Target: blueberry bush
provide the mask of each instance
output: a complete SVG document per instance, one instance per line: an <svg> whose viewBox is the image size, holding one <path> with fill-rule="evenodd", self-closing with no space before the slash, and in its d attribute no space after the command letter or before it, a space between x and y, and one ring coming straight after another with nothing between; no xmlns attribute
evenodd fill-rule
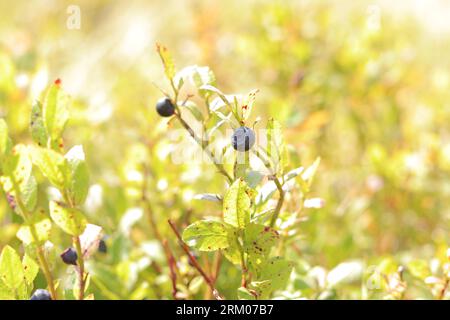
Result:
<svg viewBox="0 0 450 320"><path fill-rule="evenodd" d="M81 21L78 28L66 1L37 6L32 0L0 3L0 299L50 300L155 299L450 299L450 265L449 235L450 173L450 90L448 9L430 6L425 16L399 4L376 1L269 1L196 1L171 2L153 1L80 2Z"/></svg>

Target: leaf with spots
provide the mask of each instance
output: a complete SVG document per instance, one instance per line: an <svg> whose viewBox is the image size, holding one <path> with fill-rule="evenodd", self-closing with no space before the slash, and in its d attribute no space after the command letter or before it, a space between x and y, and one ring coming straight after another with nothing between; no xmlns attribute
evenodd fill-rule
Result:
<svg viewBox="0 0 450 320"><path fill-rule="evenodd" d="M42 111L42 105L39 101L35 101L32 107L32 110L30 118L30 131L34 142L40 146L45 147L48 141L48 137L44 123Z"/></svg>
<svg viewBox="0 0 450 320"><path fill-rule="evenodd" d="M184 231L182 236L183 240L190 246L194 247L200 251L214 251L220 249L226 249L229 245L229 232L224 224L220 222L211 220L202 220L194 223L188 226Z"/></svg>
<svg viewBox="0 0 450 320"><path fill-rule="evenodd" d="M250 221L250 211L251 201L249 195L247 194L248 190L248 187L244 181L238 178L231 186L228 190L224 198L223 208L224 214L224 221L229 224L233 226L241 229L245 228Z"/></svg>
<svg viewBox="0 0 450 320"><path fill-rule="evenodd" d="M12 209L21 214L22 207L19 205L23 205L23 209L30 211L33 211L37 202L37 183L32 173L32 165L27 148L23 145L16 145L13 149L12 155L8 156L3 165L3 171L4 175L0 178L0 181L7 196L8 203Z"/></svg>
<svg viewBox="0 0 450 320"><path fill-rule="evenodd" d="M16 298L15 295L14 290L6 286L0 278L0 300L13 300Z"/></svg>
<svg viewBox="0 0 450 320"><path fill-rule="evenodd" d="M5 286L16 291L22 287L25 280L22 263L18 254L13 248L7 245L3 249L0 258L0 278Z"/></svg>
<svg viewBox="0 0 450 320"><path fill-rule="evenodd" d="M58 202L54 201L50 201L49 207L50 209L50 215L55 224L59 226L63 231L73 236L78 236L82 234L86 226L86 220L84 216L80 210L73 208L66 207L62 204Z"/></svg>
<svg viewBox="0 0 450 320"><path fill-rule="evenodd" d="M172 57L170 53L166 47L160 44L157 44L156 47L158 54L159 54L163 64L166 77L170 80L174 79L175 73L175 66Z"/></svg>
<svg viewBox="0 0 450 320"><path fill-rule="evenodd" d="M22 264L24 272L24 276L28 287L30 291L33 287L33 282L37 275L39 271L39 267L37 263L27 254L25 254L22 260Z"/></svg>
<svg viewBox="0 0 450 320"><path fill-rule="evenodd" d="M236 265L240 265L241 263L241 254L236 240L229 242L229 246L222 251L224 255L232 264Z"/></svg>
<svg viewBox="0 0 450 320"><path fill-rule="evenodd" d="M240 108L238 108L238 112L240 116L243 120L247 120L249 117L251 113L256 98L256 94L257 94L259 90L257 89L253 89L255 90L250 91L242 100L240 103Z"/></svg>
<svg viewBox="0 0 450 320"><path fill-rule="evenodd" d="M264 280L260 281L252 281L249 285L249 287L251 291L257 298L257 299L261 299L266 300L264 299L269 299L272 292L273 291L272 286L272 281L270 280Z"/></svg>
<svg viewBox="0 0 450 320"><path fill-rule="evenodd" d="M261 265L266 261L271 249L276 243L279 238L278 232L274 229L267 226L257 224L253 223L250 223L245 230L244 245L244 249L248 256L248 265L249 269L255 272L259 272Z"/></svg>
<svg viewBox="0 0 450 320"><path fill-rule="evenodd" d="M47 92L43 105L42 114L43 112L43 120L44 124L48 137L55 141L61 137L66 124L69 118L69 111L68 109L70 100L68 95L64 93L60 86L59 82L55 82L55 83L51 85Z"/></svg>
<svg viewBox="0 0 450 320"><path fill-rule="evenodd" d="M30 146L29 148L31 156L32 161L40 170L45 177L49 180L51 184L58 188L58 189L63 190L65 185L67 175L69 171L66 159L60 154L52 150L40 147Z"/></svg>
<svg viewBox="0 0 450 320"><path fill-rule="evenodd" d="M286 286L293 268L292 262L286 260L281 257L274 257L267 261L261 270L261 274L258 280L270 280L271 284L270 283L270 288L272 291L277 290L284 289Z"/></svg>
<svg viewBox="0 0 450 320"><path fill-rule="evenodd" d="M41 245L50 238L49 237L52 225L50 220L42 210L33 214L31 221L22 225L17 232L16 235L26 246L33 244L37 241L37 245ZM37 239L33 238L32 230L33 226Z"/></svg>

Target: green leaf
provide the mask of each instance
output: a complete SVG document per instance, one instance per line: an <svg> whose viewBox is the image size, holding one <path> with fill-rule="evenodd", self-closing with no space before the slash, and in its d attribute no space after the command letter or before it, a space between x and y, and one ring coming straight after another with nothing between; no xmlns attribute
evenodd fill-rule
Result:
<svg viewBox="0 0 450 320"><path fill-rule="evenodd" d="M71 201L72 204L77 205L84 203L89 189L89 175L82 146L75 146L69 150L65 157L67 161L68 171L68 176L66 180L66 185L67 195Z"/></svg>
<svg viewBox="0 0 450 320"><path fill-rule="evenodd" d="M13 300L16 298L15 295L14 290L6 286L0 278L0 300Z"/></svg>
<svg viewBox="0 0 450 320"><path fill-rule="evenodd" d="M260 90L256 89L251 91L245 96L245 97L240 104L240 109L239 107L238 112L240 116L243 120L247 120L249 117L251 113L256 97L257 92Z"/></svg>
<svg viewBox="0 0 450 320"><path fill-rule="evenodd" d="M259 273L260 266L266 261L271 249L275 244L279 238L278 232L274 229L267 226L256 224L251 222L245 229L244 245L244 249L248 256L248 265L249 269Z"/></svg>
<svg viewBox="0 0 450 320"><path fill-rule="evenodd" d="M204 85L210 85L214 86L216 81L215 76L213 72L209 67L205 66L201 66L193 65L194 66L189 66L182 69L175 75L174 80L178 85L183 84L183 79L187 79L189 81L198 88L200 96L204 98L208 97L211 93L208 91L201 88Z"/></svg>
<svg viewBox="0 0 450 320"><path fill-rule="evenodd" d="M267 147L266 151L268 159L273 165L274 172L271 173L275 174L278 173L282 173L287 163L288 155L287 149L283 139L281 126L279 122L272 118L268 120L267 131Z"/></svg>
<svg viewBox="0 0 450 320"><path fill-rule="evenodd" d="M37 202L37 183L32 173L32 165L27 148L23 145L16 145L13 150L13 154L6 159L3 164L3 171L4 175L0 179L2 185L4 190L7 195L9 204L20 215L21 211L18 201L22 203L26 210L33 211Z"/></svg>
<svg viewBox="0 0 450 320"><path fill-rule="evenodd" d="M272 285L272 281L270 280L265 280L261 281L252 281L249 285L250 289L253 291L257 298L258 299L267 299L271 296L270 295L273 290Z"/></svg>
<svg viewBox="0 0 450 320"><path fill-rule="evenodd" d="M24 276L28 286L32 288L34 279L35 279L39 271L39 267L37 263L27 254L25 254L22 260L22 264L24 272Z"/></svg>
<svg viewBox="0 0 450 320"><path fill-rule="evenodd" d="M19 229L16 234L17 238L19 238L25 245L29 245L35 242L34 238L31 231L31 226L34 226L37 238L38 244L42 244L48 240L51 229L51 221L45 214L40 212L38 214L37 212L33 214L31 221L27 224L23 224Z"/></svg>
<svg viewBox="0 0 450 320"><path fill-rule="evenodd" d="M84 216L80 210L73 208L69 208L62 205L62 204L55 201L50 201L49 207L51 217L56 224L65 232L73 236L80 236L83 232L86 226L86 220Z"/></svg>
<svg viewBox="0 0 450 320"><path fill-rule="evenodd" d="M189 101L180 107L185 108L189 110L191 114L195 117L195 119L201 122L204 121L204 118L202 113L195 104Z"/></svg>
<svg viewBox="0 0 450 320"><path fill-rule="evenodd" d="M31 135L35 143L43 147L47 145L48 139L46 129L44 123L42 111L42 107L41 102L37 101L33 104L30 119L30 129Z"/></svg>
<svg viewBox="0 0 450 320"><path fill-rule="evenodd" d="M157 51L159 54L164 66L164 70L167 78L171 80L174 78L175 74L175 68L173 60L167 48L166 47L159 44L157 44Z"/></svg>
<svg viewBox="0 0 450 320"><path fill-rule="evenodd" d="M0 118L0 160L10 151L11 147L12 144L8 134L8 127L4 119Z"/></svg>
<svg viewBox="0 0 450 320"><path fill-rule="evenodd" d="M24 276L22 264L19 256L13 248L7 245L3 249L0 258L0 278L7 287L16 291L23 285L25 279Z"/></svg>
<svg viewBox="0 0 450 320"><path fill-rule="evenodd" d="M266 262L262 269L261 273L260 280L270 280L271 282L270 286L271 290L277 290L284 289L286 286L290 275L292 271L293 266L292 262L285 260L281 257L274 257Z"/></svg>
<svg viewBox="0 0 450 320"><path fill-rule="evenodd" d="M240 265L241 263L241 256L238 245L237 245L236 241L233 241L232 243L231 241L229 247L225 248L223 251L224 256L233 264L236 265Z"/></svg>
<svg viewBox="0 0 450 320"><path fill-rule="evenodd" d="M193 74L193 80L199 91L200 96L207 98L210 94L211 93L207 90L200 89L204 85L210 85L214 86L216 81L216 80L215 76L213 72L210 68L206 66L204 67L200 67L196 66L195 71Z"/></svg>
<svg viewBox="0 0 450 320"><path fill-rule="evenodd" d="M251 201L249 196L247 192L248 187L244 181L238 178L231 186L227 192L224 198L223 208L224 214L224 221L229 224L233 226L241 229L245 228L250 221L250 211Z"/></svg>
<svg viewBox="0 0 450 320"><path fill-rule="evenodd" d="M238 299L241 300L256 300L256 299L255 295L251 293L248 289L244 287L240 287L239 289L238 287L238 293L237 291Z"/></svg>
<svg viewBox="0 0 450 320"><path fill-rule="evenodd" d="M52 184L59 189L63 190L65 185L66 177L68 174L68 166L65 158L60 154L52 150L44 148L31 146L29 148L31 156L32 162L39 168L42 173L50 182Z"/></svg>
<svg viewBox="0 0 450 320"><path fill-rule="evenodd" d="M183 240L190 246L194 247L201 251L212 251L229 247L228 235L228 231L226 227L220 222L211 220L202 220L194 223L188 226L184 231L182 236Z"/></svg>
<svg viewBox="0 0 450 320"><path fill-rule="evenodd" d="M69 118L69 113L68 109L69 101L69 96L64 93L61 88L59 84L56 83L51 85L48 91L44 101L42 113L43 113L43 119L44 125L46 129L47 135L53 140L58 140L61 136L64 130L64 128Z"/></svg>

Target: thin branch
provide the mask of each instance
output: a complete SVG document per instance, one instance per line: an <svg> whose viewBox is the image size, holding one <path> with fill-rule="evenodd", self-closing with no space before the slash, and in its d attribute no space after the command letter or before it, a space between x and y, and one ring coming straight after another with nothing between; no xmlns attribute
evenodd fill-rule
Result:
<svg viewBox="0 0 450 320"><path fill-rule="evenodd" d="M274 182L275 183L279 193L279 198L275 209L270 222L270 227L273 227L279 215L284 201L285 195L282 185L278 177L277 178L275 174L271 176L271 178ZM263 163L268 170L271 170L271 166L269 161L263 157L261 153L257 150L253 151L256 155Z"/></svg>
<svg viewBox="0 0 450 320"><path fill-rule="evenodd" d="M284 201L285 195L285 193L279 180L276 176L273 181L274 181L276 185L279 192L279 198L273 215L271 219L270 226L271 227L273 227L274 226L277 219L281 210Z"/></svg>
<svg viewBox="0 0 450 320"><path fill-rule="evenodd" d="M223 300L223 299L215 287L214 282L205 272L199 264L196 259L191 253L189 248L185 242L183 241L181 236L173 222L169 219L168 222L171 228L175 234L178 240L181 247L184 251L188 257L191 263L197 271L198 271L210 288L214 296L217 300Z"/></svg>
<svg viewBox="0 0 450 320"><path fill-rule="evenodd" d="M194 131L189 125L181 116L181 115L178 111L175 115L181 124L188 132L191 136L198 144L213 162L214 164L217 168L220 173L225 176L230 184L233 180L232 178L227 172L222 164L218 162L217 161L213 153L208 147L208 143L203 141L196 135Z"/></svg>
<svg viewBox="0 0 450 320"><path fill-rule="evenodd" d="M73 237L73 239L77 253L78 257L77 265L78 263L78 268L79 284L78 282L79 288L79 294L78 299L80 300L84 300L84 296L85 286L88 274L85 271L83 255L83 251L82 250L80 241L80 237L76 236L78 237Z"/></svg>
<svg viewBox="0 0 450 320"><path fill-rule="evenodd" d="M54 284L53 277L50 270L42 245L37 245L36 251L39 263L42 270L46 279L47 285L49 289L51 296L53 300L57 300L57 292ZM39 239L34 223L29 222L29 218L31 215L26 209L25 205L22 203L21 199L17 197L16 200L18 205L20 209L23 214L24 220L30 225L30 229L33 240L35 243L39 243ZM14 178L14 185L16 185L16 182Z"/></svg>
<svg viewBox="0 0 450 320"><path fill-rule="evenodd" d="M170 277L172 285L172 295L174 299L174 300L178 300L177 294L178 292L177 285L176 262L168 244L168 243L167 239L164 239L162 243L168 262L170 273Z"/></svg>
<svg viewBox="0 0 450 320"><path fill-rule="evenodd" d="M84 300L84 292L86 288L86 283L88 275L85 271L84 258L84 253L81 246L80 237L77 236L73 237L73 243L74 243L78 258L77 260L78 282L79 289L79 293L78 300ZM65 190L63 190L62 194L65 203L71 208L75 208L74 204L68 196Z"/></svg>
<svg viewBox="0 0 450 320"><path fill-rule="evenodd" d="M446 294L446 292L448 288L450 283L450 279L448 278L446 278L444 284L443 288L440 291L438 296L438 300L443 300Z"/></svg>

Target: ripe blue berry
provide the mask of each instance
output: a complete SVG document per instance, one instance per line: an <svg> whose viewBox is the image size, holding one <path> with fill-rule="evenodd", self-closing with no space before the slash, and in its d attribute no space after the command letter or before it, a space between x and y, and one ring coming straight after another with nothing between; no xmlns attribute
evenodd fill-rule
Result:
<svg viewBox="0 0 450 320"><path fill-rule="evenodd" d="M37 289L33 294L30 299L31 300L52 300L51 297L50 293L47 290L43 289Z"/></svg>
<svg viewBox="0 0 450 320"><path fill-rule="evenodd" d="M76 250L73 248L68 248L60 255L64 263L72 265L76 265L77 263L78 256Z"/></svg>
<svg viewBox="0 0 450 320"><path fill-rule="evenodd" d="M102 240L104 239L100 240L98 248L98 251L102 253L107 253L107 246L104 240Z"/></svg>
<svg viewBox="0 0 450 320"><path fill-rule="evenodd" d="M244 126L237 128L234 132L232 136L232 145L235 150L242 152L250 150L250 148L254 145L255 141L255 135L253 130L245 126Z"/></svg>
<svg viewBox="0 0 450 320"><path fill-rule="evenodd" d="M163 98L159 100L156 105L156 109L159 115L163 117L169 117L173 115L175 110L175 108L172 102L169 98Z"/></svg>

